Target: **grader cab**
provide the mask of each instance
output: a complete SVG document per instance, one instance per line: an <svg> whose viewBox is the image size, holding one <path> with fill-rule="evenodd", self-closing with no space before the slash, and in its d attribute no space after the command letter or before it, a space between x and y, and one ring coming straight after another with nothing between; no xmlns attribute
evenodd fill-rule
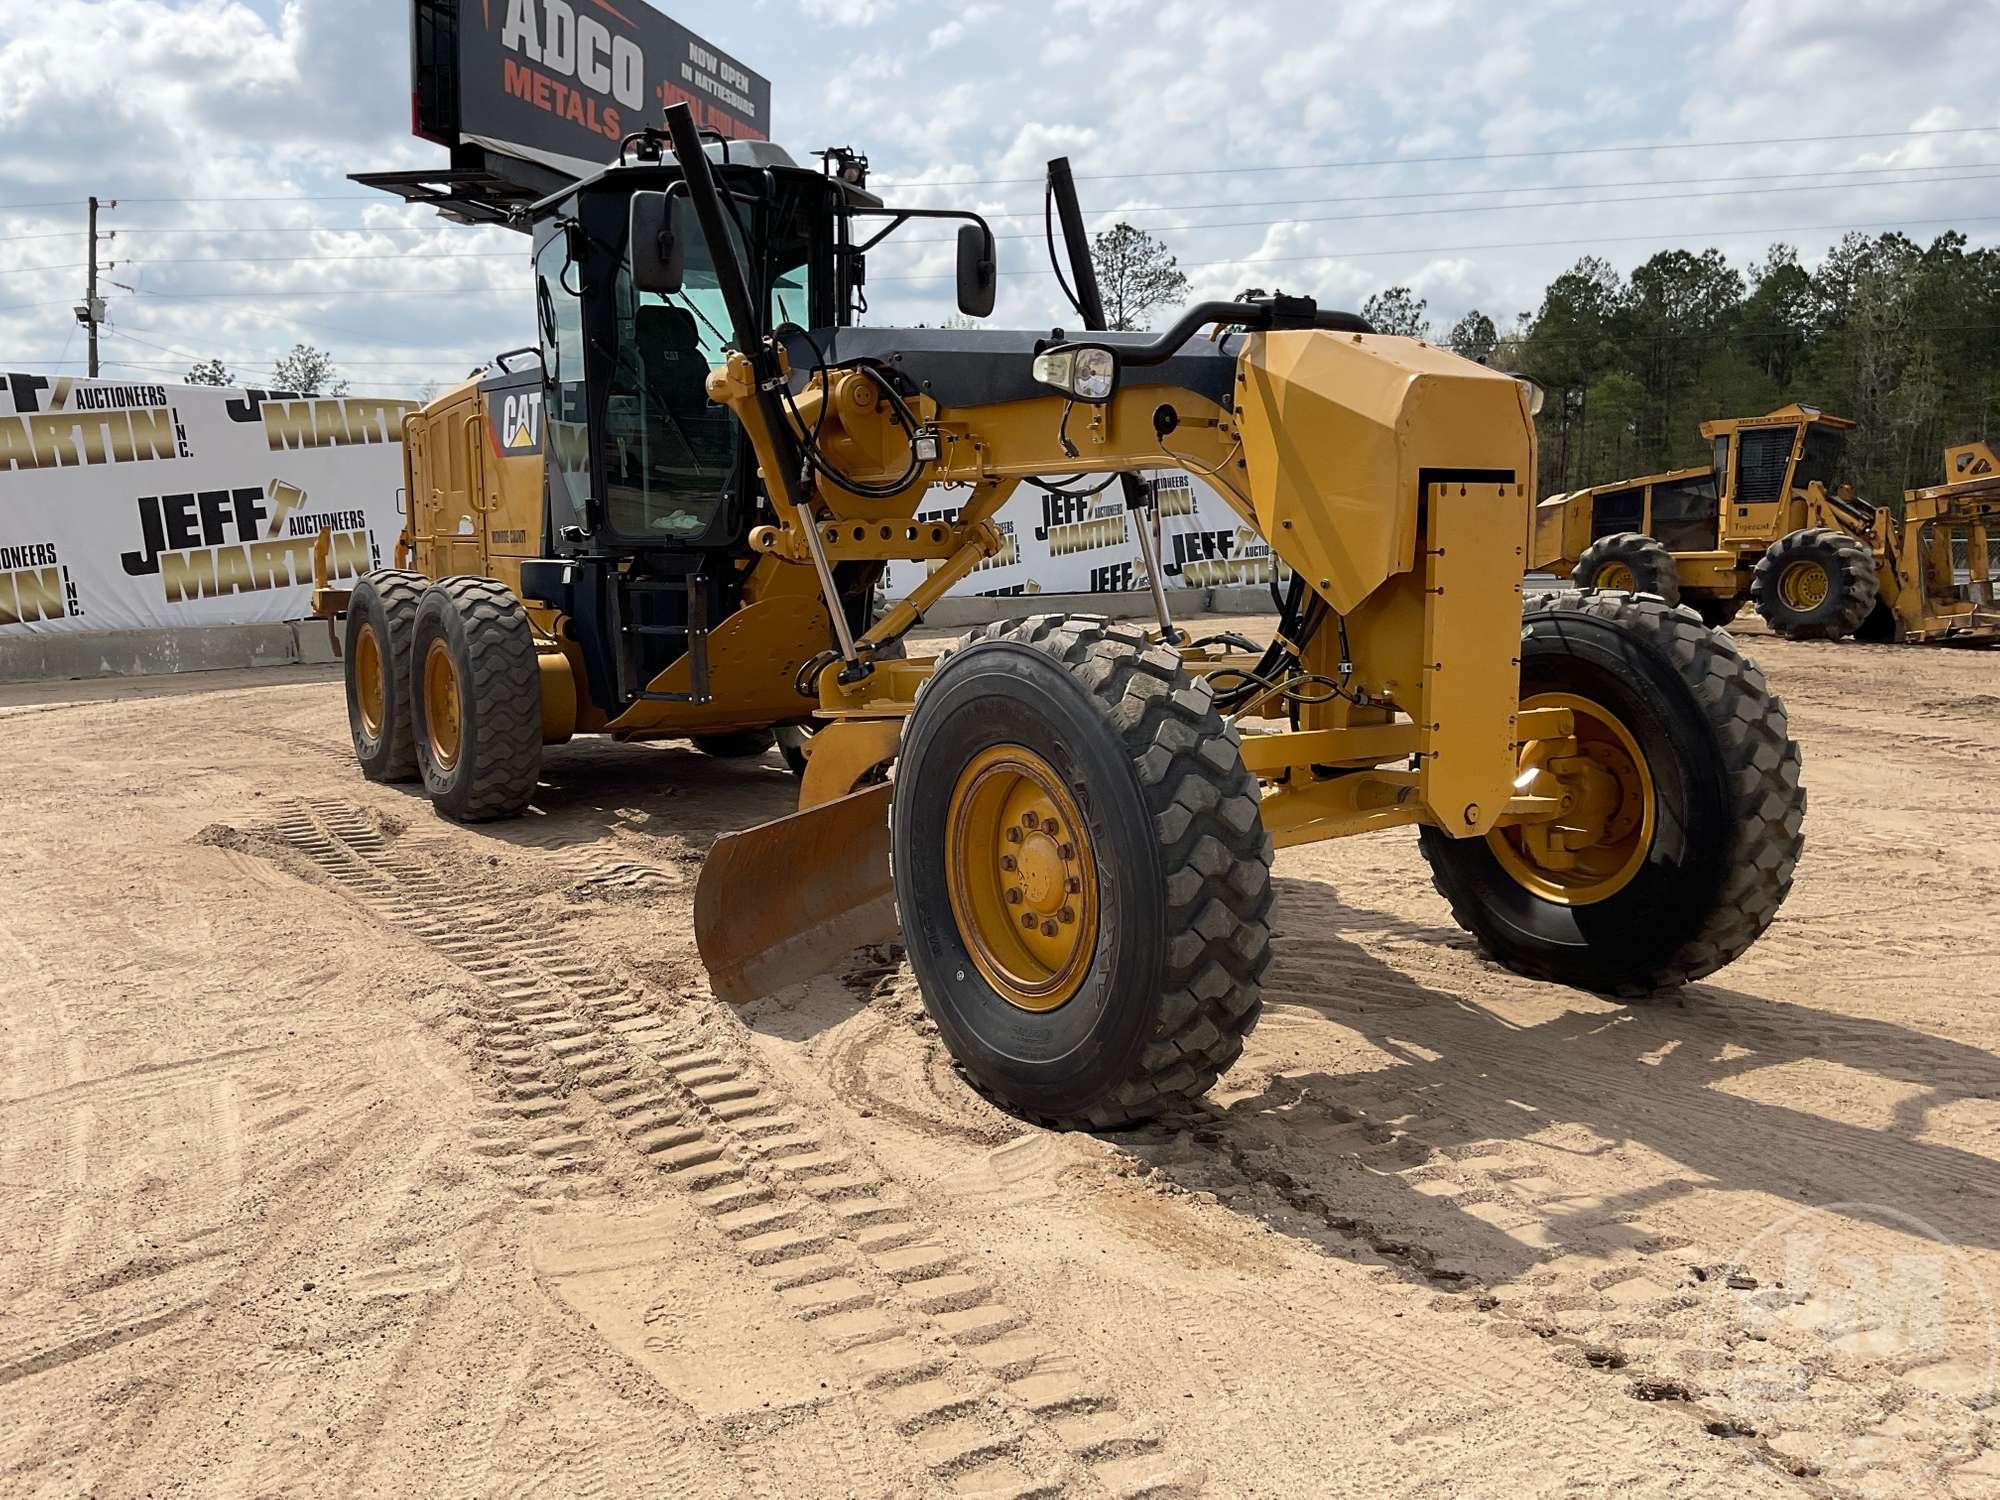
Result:
<svg viewBox="0 0 2000 1500"><path fill-rule="evenodd" d="M721 997L741 1001L830 964L897 925L928 1009L971 1081L1010 1109L1057 1126L1125 1124L1200 1095L1239 1055L1270 956L1273 848L1409 825L1455 915L1502 964L1619 994L1641 993L1712 973L1756 940L1783 901L1802 842L1803 791L1782 707L1730 641L1652 599L1559 592L1522 600L1535 446L1528 384L1296 297L1259 294L1191 307L1158 336L1107 333L1067 171L1051 174L1080 328L1034 332L857 327L865 254L915 219L957 219L959 308L978 318L993 309L994 241L976 215L888 208L867 192L850 152L802 170L771 147L706 147L679 106L609 167L533 210L540 345L440 399L409 422L410 522L398 568L362 579L345 605L350 723L363 771L383 781L419 777L441 812L467 821L519 813L533 801L543 749L579 733L689 738L716 753L759 753L785 728L802 780L797 813L716 842L697 886L695 937ZM1002 545L994 517L1023 484L1147 503L1142 470L1203 475L1294 575L1273 644L1190 640L1165 614L1150 632L1083 615L1044 615L987 627L936 659L906 655L904 637L941 595ZM937 564L912 595L873 616L873 582L892 557ZM955 489L950 519L917 519L933 486Z"/></svg>
<svg viewBox="0 0 2000 1500"><path fill-rule="evenodd" d="M1567 572L1579 587L1641 591L1692 607L1710 626L1726 625L1750 602L1777 633L1791 638L1974 643L2000 639L2000 617L1993 605L1988 521L2000 514L2000 477L1991 470L1991 451L1979 443L1947 451L1945 485L1909 493L1900 513L1862 503L1840 479L1850 421L1796 403L1759 417L1710 421L1699 430L1715 449L1713 466L1667 472L1550 497L1537 506L1532 566Z"/></svg>

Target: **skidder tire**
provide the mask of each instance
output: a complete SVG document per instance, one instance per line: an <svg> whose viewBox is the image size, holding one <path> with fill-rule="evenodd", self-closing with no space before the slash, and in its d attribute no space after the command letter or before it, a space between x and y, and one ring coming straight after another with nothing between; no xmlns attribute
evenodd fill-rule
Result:
<svg viewBox="0 0 2000 1500"><path fill-rule="evenodd" d="M1237 733L1216 714L1207 685L1188 676L1175 652L1097 617L1050 615L994 624L966 639L922 686L903 731L891 805L892 875L906 946L928 1010L968 1079L1005 1108L1055 1128L1108 1128L1134 1123L1201 1096L1235 1061L1259 1013L1260 980L1269 960L1272 844L1260 821L1258 781L1243 767Z"/></svg>
<svg viewBox="0 0 2000 1500"><path fill-rule="evenodd" d="M439 812L457 821L478 822L517 815L527 807L537 784L542 754L540 689L535 647L526 611L504 584L488 579L461 577L444 580L427 589L417 609L413 640L411 678L415 750L426 788Z"/></svg>
<svg viewBox="0 0 2000 1500"><path fill-rule="evenodd" d="M1454 918L1498 961L1522 974L1608 993L1636 996L1705 977L1741 955L1769 926L1791 886L1801 847L1806 797L1783 706L1729 635L1703 626L1691 611L1624 594L1559 591L1529 598L1521 653L1523 704L1572 707L1583 754L1615 774L1621 792L1600 844L1579 852L1571 869L1539 868L1523 830L1501 830L1486 839L1458 840L1430 827L1420 830L1420 846Z"/></svg>
<svg viewBox="0 0 2000 1500"><path fill-rule="evenodd" d="M1825 527L1794 531L1771 545L1755 567L1752 590L1758 611L1774 631L1789 638L1837 640L1855 634L1870 619L1879 600L1880 584L1871 550L1855 538Z"/></svg>
<svg viewBox="0 0 2000 1500"><path fill-rule="evenodd" d="M1677 567L1672 556L1659 541L1638 532L1610 534L1586 546L1572 572L1572 582L1579 588L1593 590L1613 590L1658 596L1670 605L1681 601Z"/></svg>
<svg viewBox="0 0 2000 1500"><path fill-rule="evenodd" d="M358 579L353 590L346 615L343 654L346 698L350 734L362 772L368 779L389 783L410 781L418 775L409 700L411 652L416 611L429 580L420 574L399 570L377 570Z"/></svg>
<svg viewBox="0 0 2000 1500"><path fill-rule="evenodd" d="M775 742L773 732L767 729L755 729L692 736L692 742L699 751L712 757L726 759L753 759L762 756L772 748Z"/></svg>

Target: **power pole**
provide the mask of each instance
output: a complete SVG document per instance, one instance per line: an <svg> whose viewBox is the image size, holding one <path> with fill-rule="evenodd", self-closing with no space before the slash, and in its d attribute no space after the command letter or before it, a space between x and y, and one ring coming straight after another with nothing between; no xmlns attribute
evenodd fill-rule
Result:
<svg viewBox="0 0 2000 1500"><path fill-rule="evenodd" d="M99 376L99 327L106 319L105 305L98 292L99 270L97 253L100 237L98 230L99 199L92 195L88 200L88 245L86 297L84 303L76 308L77 320L86 325L88 332L88 373L93 380ZM116 199L109 206L116 208Z"/></svg>

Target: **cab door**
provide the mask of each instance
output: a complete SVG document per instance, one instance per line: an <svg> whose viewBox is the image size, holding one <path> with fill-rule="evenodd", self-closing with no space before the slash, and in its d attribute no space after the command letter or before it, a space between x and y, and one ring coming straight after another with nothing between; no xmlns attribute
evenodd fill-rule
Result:
<svg viewBox="0 0 2000 1500"><path fill-rule="evenodd" d="M479 446L482 437L476 393L468 391L463 399L438 408L411 425L411 516L419 569L432 577L463 575L485 576L487 544L483 517L488 506Z"/></svg>

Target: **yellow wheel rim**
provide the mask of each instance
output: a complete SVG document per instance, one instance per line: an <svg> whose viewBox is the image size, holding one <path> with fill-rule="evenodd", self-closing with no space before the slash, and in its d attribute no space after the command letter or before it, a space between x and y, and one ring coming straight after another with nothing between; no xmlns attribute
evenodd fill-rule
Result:
<svg viewBox="0 0 2000 1500"><path fill-rule="evenodd" d="M1636 578L1628 564L1613 561L1605 564L1598 570L1595 580L1595 586L1601 589L1636 592Z"/></svg>
<svg viewBox="0 0 2000 1500"><path fill-rule="evenodd" d="M440 769L451 770L460 755L461 721L456 674L447 643L441 638L431 642L426 653L423 675L426 729L426 738L432 758Z"/></svg>
<svg viewBox="0 0 2000 1500"><path fill-rule="evenodd" d="M356 691L356 703L364 732L370 740L381 740L385 721L386 683L381 646L372 624L364 623L358 631L354 645L352 669Z"/></svg>
<svg viewBox="0 0 2000 1500"><path fill-rule="evenodd" d="M1645 757L1630 731L1606 707L1570 693L1541 693L1523 701L1522 709L1560 708L1572 712L1575 740L1529 741L1521 747L1520 766L1524 775L1540 772L1556 778L1566 805L1554 821L1501 828L1488 835L1488 844L1503 869L1533 894L1560 905L1583 906L1606 900L1626 888L1644 866L1657 824L1657 792Z"/></svg>
<svg viewBox="0 0 2000 1500"><path fill-rule="evenodd" d="M983 751L966 766L955 783L948 812L945 853L948 893L955 920L979 972L1007 1002L1032 1013L1055 1010L1073 997L1089 971L1098 924L1098 898L1094 853L1084 821L1062 780L1046 760L1022 746L1002 745Z"/></svg>
<svg viewBox="0 0 2000 1500"><path fill-rule="evenodd" d="M1798 561L1790 564L1781 572L1778 586L1781 599L1789 608L1803 612L1808 612L1820 606L1828 596L1830 583L1827 573L1819 563L1810 561Z"/></svg>

